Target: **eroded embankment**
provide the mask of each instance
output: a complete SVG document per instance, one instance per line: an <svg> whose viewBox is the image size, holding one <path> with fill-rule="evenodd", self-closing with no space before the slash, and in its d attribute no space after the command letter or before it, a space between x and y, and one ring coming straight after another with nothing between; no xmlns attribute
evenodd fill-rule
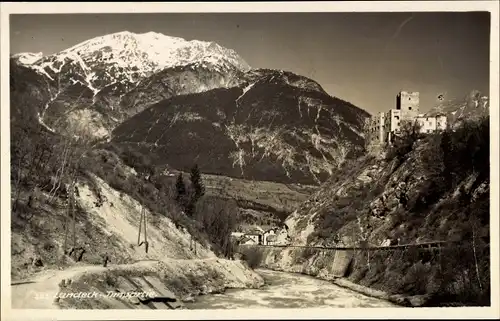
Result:
<svg viewBox="0 0 500 321"><path fill-rule="evenodd" d="M390 301L397 304L407 306L424 306L449 305L458 303L468 304L464 301L459 301L450 294L454 291L460 294L460 288L468 285L459 283L455 280L437 280L438 269L446 269L446 253L438 253L430 251L416 251L412 249L405 249L394 251L329 250L321 250L310 248L293 248L242 246L240 250L251 266L257 266L283 272L300 273L313 276L370 296ZM469 298L469 302L473 302L473 298ZM442 289L449 289L447 293Z"/></svg>
<svg viewBox="0 0 500 321"><path fill-rule="evenodd" d="M71 248L76 248L75 254L82 254L78 263L90 265L101 265L106 256L112 264L127 264L142 260L158 260L166 257L176 259L199 259L215 257L208 244L203 244L184 227L177 225L169 217L151 211L133 197L113 188L106 182L92 174L88 179L77 184L79 193L75 198L75 224L68 220L68 206L60 199L55 199L54 204L49 202L48 192L37 193L37 201L30 219L23 218L14 213L12 219L12 261L11 278L17 280L22 280L45 269L69 268L77 262L77 255L67 255ZM147 219L147 231L148 251L146 252L143 244L145 240L145 226L139 235L142 209Z"/></svg>
<svg viewBox="0 0 500 321"><path fill-rule="evenodd" d="M48 273L31 283L16 285L12 287L12 308L83 309L174 309L184 308L183 301L190 300L192 296L211 293L219 293L229 288L258 288L264 284L264 280L240 261L235 261L213 258L207 259L185 260L142 261L132 264L111 266L106 268L101 266L79 266L63 271L56 271L52 274Z"/></svg>

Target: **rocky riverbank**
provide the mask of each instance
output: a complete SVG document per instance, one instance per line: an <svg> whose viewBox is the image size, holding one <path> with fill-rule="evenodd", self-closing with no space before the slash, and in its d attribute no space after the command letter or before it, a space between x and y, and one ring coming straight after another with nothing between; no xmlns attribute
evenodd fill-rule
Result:
<svg viewBox="0 0 500 321"><path fill-rule="evenodd" d="M452 290L459 294L464 284L449 281L449 286L454 287L447 293L437 292L440 284L436 277L440 262L437 255L418 253L408 250L390 252L386 251L372 251L368 260L366 252L347 250L327 251L308 248L245 247L241 247L243 258L253 266L279 271L309 275L324 280L330 281L335 284L372 297L387 300L399 305L412 307L433 306L465 305L469 302L473 302L474 297L457 300L452 294ZM398 290L403 287L404 291Z"/></svg>

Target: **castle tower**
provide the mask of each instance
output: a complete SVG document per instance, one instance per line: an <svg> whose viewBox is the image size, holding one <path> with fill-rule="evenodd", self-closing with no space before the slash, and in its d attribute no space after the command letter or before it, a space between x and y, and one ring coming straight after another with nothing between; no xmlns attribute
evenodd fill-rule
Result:
<svg viewBox="0 0 500 321"><path fill-rule="evenodd" d="M419 92L412 92L402 91L397 95L396 102L396 109L401 111L401 117L406 119L410 118L414 118L418 116L419 112Z"/></svg>

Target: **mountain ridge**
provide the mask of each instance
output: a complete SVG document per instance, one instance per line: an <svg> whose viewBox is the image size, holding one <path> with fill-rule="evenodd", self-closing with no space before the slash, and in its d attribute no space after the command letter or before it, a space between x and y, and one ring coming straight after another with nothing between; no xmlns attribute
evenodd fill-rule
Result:
<svg viewBox="0 0 500 321"><path fill-rule="evenodd" d="M198 145L199 151L189 151L190 162L205 159L211 164L212 153L205 148L214 144L213 150L220 149L223 166L213 164L208 173L239 177L267 179L265 172L269 172L271 177L278 175L281 182L293 182L295 176L305 178L302 184L319 183L337 166L352 155L361 152L364 138L362 128L367 112L339 98L332 97L313 79L282 70L252 68L236 53L213 42L189 41L152 32L141 34L122 32L90 39L55 54L36 59L36 55L19 55L11 58L11 80L23 84L24 78L37 80L32 83L13 91L14 102L27 98L18 96L37 94L32 113L46 129L67 135L91 136L96 139L126 143L138 143L137 137L142 136L142 143L152 144L148 152L153 150L157 141L147 141L155 133L169 131L167 122L162 129L154 125L165 121L180 120L184 127L169 134L170 143L187 140L180 133L202 137L212 137L212 141L207 141ZM177 111L174 118L153 119L149 112L157 109ZM170 161L180 166L182 160L169 157ZM194 114L199 114L204 120L198 121ZM248 177L245 171L253 167ZM159 154L172 154L164 150ZM208 118L212 121L202 125ZM30 113L28 109L19 113Z"/></svg>
<svg viewBox="0 0 500 321"><path fill-rule="evenodd" d="M480 91L474 89L467 94L460 98L444 101L438 104L425 114L428 116L435 116L439 114L443 114L447 116L447 119L450 126L455 127L460 126L465 120L477 120L482 117L489 115L489 97L485 95Z"/></svg>
<svg viewBox="0 0 500 321"><path fill-rule="evenodd" d="M116 143L136 146L144 152L162 155L159 162L171 161L170 165L179 169L188 163L200 160L207 164L199 164L204 172L218 175L227 174L233 177L284 182L298 179L302 184L319 183L336 167L354 154L361 152L364 141L362 126L368 113L353 105L329 95L315 82L307 78L290 73L286 74L275 70L260 70L260 79L253 74L252 83L246 82L237 87L213 89L205 92L176 96L159 102L136 114L121 124L112 132L111 141Z"/></svg>
<svg viewBox="0 0 500 321"><path fill-rule="evenodd" d="M28 66L52 79L59 73L66 63L75 64L84 83L96 93L101 89L115 82L119 82L132 84L150 75L163 69L193 63L208 63L224 65L232 65L241 70L249 70L250 66L233 50L225 48L213 42L193 40L189 41L179 37L173 37L153 32L139 34L123 31L89 39L59 52L34 60L24 59ZM18 53L14 57L34 56L30 53ZM105 73L99 74L93 69L106 69Z"/></svg>

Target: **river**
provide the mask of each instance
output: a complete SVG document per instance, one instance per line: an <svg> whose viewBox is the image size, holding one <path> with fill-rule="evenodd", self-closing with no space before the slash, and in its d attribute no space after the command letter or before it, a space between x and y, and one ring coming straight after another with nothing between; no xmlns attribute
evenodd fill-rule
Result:
<svg viewBox="0 0 500 321"><path fill-rule="evenodd" d="M386 301L370 297L338 286L330 282L303 275L260 269L256 271L264 278L266 285L258 289L230 289L222 294L213 294L196 297L195 302L186 304L188 309L227 309L250 308L346 308L373 307L396 307L396 305Z"/></svg>

